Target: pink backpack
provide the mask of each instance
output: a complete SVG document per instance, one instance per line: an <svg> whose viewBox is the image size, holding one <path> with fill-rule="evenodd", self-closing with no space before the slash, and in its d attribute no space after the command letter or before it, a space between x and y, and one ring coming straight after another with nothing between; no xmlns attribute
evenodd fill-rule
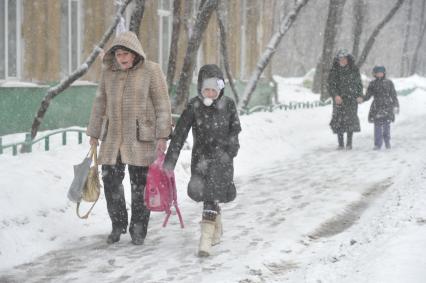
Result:
<svg viewBox="0 0 426 283"><path fill-rule="evenodd" d="M165 157L165 153L160 153L157 159L149 167L144 195L145 206L151 211L163 211L166 213L166 217L163 223L163 227L165 227L171 214L171 207L174 206L180 222L181 228L184 228L183 220L177 202L177 196L174 172L170 172L166 171L162 168Z"/></svg>

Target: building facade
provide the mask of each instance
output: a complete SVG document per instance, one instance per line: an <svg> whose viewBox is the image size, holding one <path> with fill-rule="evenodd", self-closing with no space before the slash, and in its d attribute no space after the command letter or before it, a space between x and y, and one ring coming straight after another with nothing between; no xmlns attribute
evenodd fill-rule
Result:
<svg viewBox="0 0 426 283"><path fill-rule="evenodd" d="M85 60L112 22L116 11L115 0L0 0L0 79L0 83L7 81L31 82L42 84L56 82L67 76ZM275 0L239 0L237 1L225 1L226 9L225 19L228 36L227 40L231 71L236 79L246 79L252 71L260 55L272 33ZM140 29L140 40L149 59L158 62L166 74L171 39L173 15L173 0L146 0L144 15ZM202 64L213 63L221 65L220 38L215 12L211 18L197 55L197 70ZM179 77L189 35L195 20L200 0L181 0L181 27L175 80ZM99 78L101 65L99 59L81 80L96 82ZM130 3L125 16L128 25L134 3Z"/></svg>

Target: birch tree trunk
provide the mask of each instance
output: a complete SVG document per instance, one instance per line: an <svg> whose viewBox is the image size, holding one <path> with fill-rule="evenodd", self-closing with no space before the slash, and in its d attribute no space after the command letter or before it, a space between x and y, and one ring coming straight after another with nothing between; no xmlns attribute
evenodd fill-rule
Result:
<svg viewBox="0 0 426 283"><path fill-rule="evenodd" d="M365 63L366 59L374 44L375 40L382 29L393 17L402 5L403 4L405 0L397 0L397 1L393 7L383 19L376 27L368 39L366 43L356 64L360 69L364 63Z"/></svg>
<svg viewBox="0 0 426 283"><path fill-rule="evenodd" d="M355 0L354 6L353 33L353 41L352 54L356 60L359 54L359 48L361 36L363 31L365 16L366 8L366 4L365 0Z"/></svg>
<svg viewBox="0 0 426 283"><path fill-rule="evenodd" d="M313 86L312 92L317 93L321 93L321 100L326 100L329 96L327 86L327 82L328 76L332 63L334 56L336 38L338 30L340 20L341 16L346 0L343 1L339 0L329 0L329 6L328 13L324 35L323 48L321 58L317 65L314 77Z"/></svg>
<svg viewBox="0 0 426 283"><path fill-rule="evenodd" d="M420 24L420 28L418 40L414 51L412 62L410 69L409 75L414 75L418 70L418 55L422 45L426 31L426 22L425 17L426 9L426 0L423 0L422 4L421 13Z"/></svg>
<svg viewBox="0 0 426 283"><path fill-rule="evenodd" d="M173 18L172 33L170 49L168 64L167 75L167 83L169 91L172 89L176 68L176 63L178 51L178 42L180 34L181 20L180 21L181 4L182 0L173 0Z"/></svg>
<svg viewBox="0 0 426 283"><path fill-rule="evenodd" d="M46 94L41 103L41 105L33 121L31 132L31 139L33 140L36 136L36 135L51 102L51 100L61 93L71 85L76 80L84 75L93 63L113 33L121 18L125 10L128 5L132 0L126 0L121 6L117 12L113 23L104 34L98 44L94 48L91 53L86 59L84 63L82 64L71 74L57 85L54 86L48 89Z"/></svg>
<svg viewBox="0 0 426 283"><path fill-rule="evenodd" d="M409 60L409 53L408 55L409 49L409 43L411 31L412 21L413 4L413 0L410 0L409 3L407 15L406 26L405 34L401 60L400 69L400 75L401 77L405 77L409 72L410 63Z"/></svg>
<svg viewBox="0 0 426 283"><path fill-rule="evenodd" d="M225 4L224 0L219 0L218 6L216 11L217 13L217 20L220 32L220 40L221 52L224 66L226 74L227 77L236 103L237 105L239 103L239 99L238 94L235 87L233 77L230 70L228 53L227 44L227 36L224 17L225 19Z"/></svg>
<svg viewBox="0 0 426 283"><path fill-rule="evenodd" d="M247 109L249 103L253 93L256 88L259 79L262 73L268 64L275 53L282 39L291 27L296 20L299 14L302 9L310 0L299 0L294 9L288 13L286 17L280 22L278 31L274 33L268 44L266 48L263 52L257 63L256 68L252 74L245 89L241 100L239 104L240 108Z"/></svg>
<svg viewBox="0 0 426 283"><path fill-rule="evenodd" d="M177 82L176 94L172 104L172 109L173 113L180 114L183 110L188 100L189 94L189 89L193 72L195 65L195 58L201 42L203 33L206 29L212 13L217 8L218 0L204 0L200 5L200 6L191 36L189 40L188 45L184 59L183 65L180 77L178 83Z"/></svg>
<svg viewBox="0 0 426 283"><path fill-rule="evenodd" d="M143 18L145 7L145 0L135 0L135 6L132 12L131 18L130 21L129 30L135 33L139 39L139 32L141 23Z"/></svg>

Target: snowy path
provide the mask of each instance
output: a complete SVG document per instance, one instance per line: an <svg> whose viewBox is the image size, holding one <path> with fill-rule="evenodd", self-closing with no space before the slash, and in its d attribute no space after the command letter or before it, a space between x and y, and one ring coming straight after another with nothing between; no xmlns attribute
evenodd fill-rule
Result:
<svg viewBox="0 0 426 283"><path fill-rule="evenodd" d="M369 103L359 107L362 132L354 136L354 151L335 151L336 140L327 126L331 111L329 107L287 112L259 113L242 117L241 149L235 164L238 195L234 202L223 205L224 235L222 243L214 248L214 255L206 260L196 257L201 206L188 199L184 191L189 175L189 150L183 151L176 169L180 205L186 227L181 230L176 217L172 217L167 228L161 228L163 214L152 213L148 236L143 247L134 247L127 233L117 245L108 246L105 241L110 225L103 196L88 220L82 221L75 216L75 206L65 198L72 176L72 166L81 160L87 150L87 143L78 146L75 142L65 147L60 146L60 136L50 152L43 152L42 145L32 153L15 157L5 154L0 157L0 170L6 177L0 178L0 282L141 282L148 283L171 282L192 282L251 283L269 282L356 283L360 282L383 283L423 283L426 276L426 261L422 253L426 248L426 161L426 92L419 88L414 94L400 98L401 113L392 127L392 150L372 151L372 125L366 122ZM297 100L302 94L312 98L311 93L297 85L283 83L284 87L280 92L284 99ZM128 200L129 184L126 176L125 186ZM404 79L401 84L408 85L408 80Z"/></svg>
<svg viewBox="0 0 426 283"><path fill-rule="evenodd" d="M395 212L394 189L403 194L402 188L413 186L410 182L424 180L425 166L424 160L426 135L424 124L415 121L426 121L426 115L409 118L398 124L397 137L393 142L393 150L376 152L371 150L371 128L356 136L354 141L355 147L353 151L336 151L334 143L328 141L321 145L322 134L313 133L305 139L317 139L317 143L307 143L305 150L288 158L276 158L273 163L236 178L239 194L236 201L223 207L224 233L223 243L214 248L214 256L207 259L200 259L195 256L199 232L198 226L200 207L195 205L184 210L186 229L180 230L175 217L165 230L160 228L161 216L151 222L148 237L144 246L140 247L133 246L128 235L124 235L118 244L110 246L105 244L105 234L80 238L63 249L50 252L30 262L2 272L0 282L91 282L95 277L97 282L281 282L342 282L347 267L356 260L348 256L348 263L337 270L332 265L340 260L333 257L334 252L338 254L343 242L350 248L349 239L366 225L383 225L383 222L363 222L365 209L369 212L371 204L378 206L387 203L389 212ZM424 215L417 217L419 229L425 229ZM340 241L334 239L349 230L356 230ZM410 201L425 199L424 192L422 196L416 195ZM333 277L325 271L332 272Z"/></svg>

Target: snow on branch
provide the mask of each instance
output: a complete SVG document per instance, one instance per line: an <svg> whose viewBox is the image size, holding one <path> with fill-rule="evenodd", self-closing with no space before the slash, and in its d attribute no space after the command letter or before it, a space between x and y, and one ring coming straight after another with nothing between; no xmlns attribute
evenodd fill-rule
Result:
<svg viewBox="0 0 426 283"><path fill-rule="evenodd" d="M128 5L132 0L125 0L124 2L120 0L120 2L116 2L121 5L117 12L113 23L104 34L98 44L94 48L91 53L82 64L67 77L58 84L48 89L46 94L41 103L41 105L33 122L31 130L31 139L34 139L43 120L45 114L50 104L51 100L61 93L66 89L75 81L79 78L83 76L94 62L113 33L116 27L119 23L125 10Z"/></svg>
<svg viewBox="0 0 426 283"><path fill-rule="evenodd" d="M295 21L298 15L301 10L310 0L299 0L296 4L296 6L284 19L280 21L278 30L272 37L263 53L257 63L256 68L252 74L245 89L239 106L244 109L248 106L250 100L253 93L256 88L258 80L266 67L269 63L277 49L277 48L285 34L288 32Z"/></svg>

